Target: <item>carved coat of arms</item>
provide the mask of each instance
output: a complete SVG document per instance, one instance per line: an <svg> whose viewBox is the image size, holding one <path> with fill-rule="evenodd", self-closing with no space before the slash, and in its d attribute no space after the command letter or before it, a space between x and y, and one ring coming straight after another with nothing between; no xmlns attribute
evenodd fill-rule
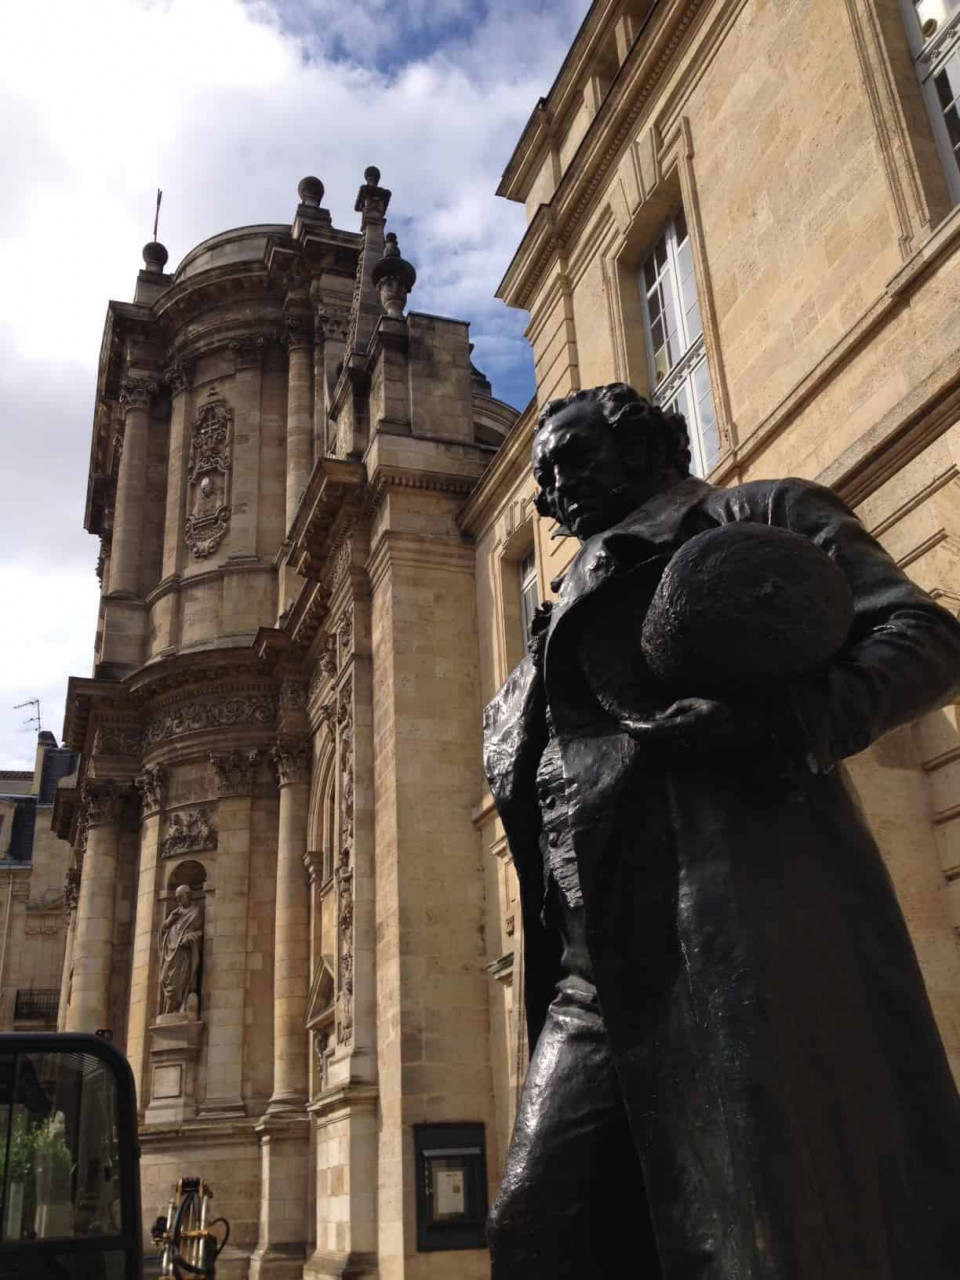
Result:
<svg viewBox="0 0 960 1280"><path fill-rule="evenodd" d="M233 410L212 386L200 409L191 434L188 463L187 516L185 523L185 541L196 557L204 558L212 555L224 538L230 521L229 488L231 461Z"/></svg>

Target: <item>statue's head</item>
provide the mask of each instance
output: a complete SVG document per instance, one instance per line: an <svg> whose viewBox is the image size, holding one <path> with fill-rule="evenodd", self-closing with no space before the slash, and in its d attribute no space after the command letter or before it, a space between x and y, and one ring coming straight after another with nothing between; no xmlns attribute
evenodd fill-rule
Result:
<svg viewBox="0 0 960 1280"><path fill-rule="evenodd" d="M653 494L665 490L689 474L691 457L686 423L682 415L662 410L625 384L617 383L572 393L564 399L551 401L541 411L532 447L532 470L540 489L535 505L540 514L551 516L582 540L618 523Z"/></svg>
<svg viewBox="0 0 960 1280"><path fill-rule="evenodd" d="M182 907L188 906L191 900L191 892L189 887L184 884L180 884L175 890L174 896L177 903Z"/></svg>

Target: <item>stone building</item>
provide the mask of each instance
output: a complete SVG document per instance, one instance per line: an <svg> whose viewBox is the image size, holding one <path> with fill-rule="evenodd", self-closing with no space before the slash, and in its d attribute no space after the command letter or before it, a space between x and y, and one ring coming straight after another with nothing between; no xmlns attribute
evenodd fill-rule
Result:
<svg viewBox="0 0 960 1280"><path fill-rule="evenodd" d="M581 388L621 379L688 416L697 471L718 485L792 474L833 486L902 566L947 609L960 606L960 125L954 100L960 87L960 5L937 0L595 0L549 93L536 104L504 173L498 194L526 205L527 229L498 289L499 298L528 312L539 405ZM960 1076L960 744L956 706L890 735L851 764L850 772L892 874L955 1072ZM465 506L459 525L476 540L482 697L489 699L522 652L526 565L537 562L535 593L544 599L575 548L533 513L534 486L528 464L534 415L524 414ZM494 976L491 1016L498 1159L503 1156L526 1058L514 994L522 962L515 883L501 829L486 795L475 813L485 847L488 963Z"/></svg>
<svg viewBox="0 0 960 1280"><path fill-rule="evenodd" d="M73 886L64 879L70 853L69 847L51 831L50 817L58 784L75 770L77 757L70 750L58 747L53 734L42 730L38 736L33 770L0 770L0 1031L43 1031L56 1030L62 966L67 929L65 907Z"/></svg>
<svg viewBox="0 0 960 1280"><path fill-rule="evenodd" d="M526 1058L519 998L524 953L510 856L480 774L480 708L524 651L525 623L575 549L535 516L528 458L537 404L516 417L471 367L466 324L403 311L414 274L383 230L388 195L371 169L357 199L360 233L332 228L317 180L304 180L292 225L247 227L203 242L168 276L161 246L148 245L133 304L110 304L101 358L86 523L102 539L103 594L93 678L71 681L65 740L83 754L76 784L59 788L54 823L72 841L82 881L64 968L66 1026L110 1028L131 1059L140 1093L145 1213L151 1214L180 1172L207 1176L236 1231L224 1275L472 1278L489 1274L483 1249L422 1249L425 1189L417 1156L422 1124L483 1124L488 1192L498 1180ZM528 310L539 402L619 378L689 414L697 469L718 484L791 473L833 485L908 571L950 609L960 606L960 220L956 86L960 14L940 0L595 0L549 94L537 104L503 176L499 194L526 204L529 225L498 291L507 304ZM900 895L949 1053L960 1070L960 742L955 707L887 737L850 767Z"/></svg>
<svg viewBox="0 0 960 1280"><path fill-rule="evenodd" d="M129 1056L139 1092L144 1214L151 1218L182 1173L208 1178L233 1232L217 1274L239 1276L485 1274L484 1250L426 1253L416 1266L413 1124L470 1121L494 1136L479 836L469 817L481 788L475 557L455 518L516 418L472 364L467 323L403 310L416 273L383 227L390 196L371 167L356 199L360 231L334 228L317 179L304 179L292 224L245 227L205 240L168 275L163 245L147 245L133 303L109 304L100 360L85 523L101 540L102 591L92 677L70 679L64 735L82 756L77 777L57 794L55 829L72 842L80 888L63 971L63 1027L109 1031Z"/></svg>

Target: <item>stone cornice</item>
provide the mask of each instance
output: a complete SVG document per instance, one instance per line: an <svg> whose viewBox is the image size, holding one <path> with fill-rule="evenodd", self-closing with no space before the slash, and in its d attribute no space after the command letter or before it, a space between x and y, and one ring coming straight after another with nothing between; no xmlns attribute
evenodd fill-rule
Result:
<svg viewBox="0 0 960 1280"><path fill-rule="evenodd" d="M643 38L635 41L612 86L567 167L548 206L542 204L531 221L517 251L495 294L510 306L526 308L548 263L562 246L573 242L596 199L597 193L636 128L644 111L702 10L709 5L710 0L668 0L654 9Z"/></svg>
<svg viewBox="0 0 960 1280"><path fill-rule="evenodd" d="M571 44L553 84L545 97L541 98L534 109L508 162L496 191L497 195L520 202L525 199L525 184L540 155L543 141L553 133L553 122L562 119L569 109L577 103L582 92L581 77L620 8L620 0L594 0Z"/></svg>
<svg viewBox="0 0 960 1280"><path fill-rule="evenodd" d="M334 458L319 458L315 464L289 533L290 548L286 560L302 575L314 579L325 562L331 545L344 537L346 530L359 513L366 475L363 464Z"/></svg>

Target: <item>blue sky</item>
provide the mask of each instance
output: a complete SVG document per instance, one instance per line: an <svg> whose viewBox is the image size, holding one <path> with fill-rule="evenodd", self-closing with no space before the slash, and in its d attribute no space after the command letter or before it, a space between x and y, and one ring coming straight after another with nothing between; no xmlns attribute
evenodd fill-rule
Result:
<svg viewBox="0 0 960 1280"><path fill-rule="evenodd" d="M90 673L97 600L96 541L82 530L96 366L107 299L131 299L142 245L150 236L156 187L165 189L160 234L175 265L197 241L238 224L291 220L299 177L315 172L326 184L325 202L338 226L355 228L354 200L365 166L376 163L393 195L388 222L419 274L410 307L470 320L476 362L493 381L495 394L521 407L532 392L531 360L522 332L528 318L497 303L492 295L524 228L523 209L493 195L501 172L538 97L546 92L588 7L587 0L83 0L45 0L44 5L0 5L0 184L0 440L6 465L0 516L0 588L6 611L0 634L0 769L32 764L33 742L13 704L38 694L44 701L44 726L61 733L66 677Z"/></svg>

